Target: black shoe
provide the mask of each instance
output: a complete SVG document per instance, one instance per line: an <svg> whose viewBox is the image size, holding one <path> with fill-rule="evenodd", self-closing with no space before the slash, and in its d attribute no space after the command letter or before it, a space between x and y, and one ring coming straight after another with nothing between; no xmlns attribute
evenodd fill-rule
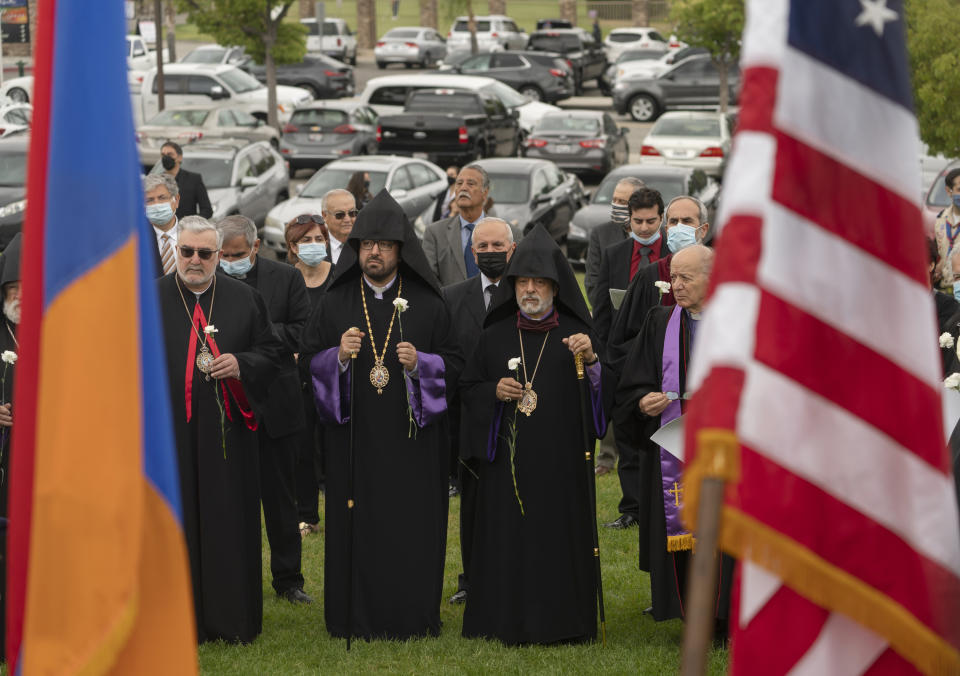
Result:
<svg viewBox="0 0 960 676"><path fill-rule="evenodd" d="M626 529L638 525L638 520L630 514L622 514L619 518L612 522L603 524L606 528L621 529Z"/></svg>
<svg viewBox="0 0 960 676"><path fill-rule="evenodd" d="M449 489L448 496L451 498L456 497L460 495L460 489L453 483L449 483Z"/></svg>
<svg viewBox="0 0 960 676"><path fill-rule="evenodd" d="M296 604L308 604L313 602L313 599L300 588L290 588L282 592L278 593L278 596L289 602Z"/></svg>
<svg viewBox="0 0 960 676"><path fill-rule="evenodd" d="M653 607L651 606L643 610L643 614L648 615L653 615Z"/></svg>
<svg viewBox="0 0 960 676"><path fill-rule="evenodd" d="M449 603L454 604L461 604L466 602L468 593L467 590L462 589L459 590L453 595L449 598Z"/></svg>

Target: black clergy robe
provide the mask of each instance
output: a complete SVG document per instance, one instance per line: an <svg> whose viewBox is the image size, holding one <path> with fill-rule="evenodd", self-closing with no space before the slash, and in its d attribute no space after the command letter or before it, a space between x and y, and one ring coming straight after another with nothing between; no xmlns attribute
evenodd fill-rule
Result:
<svg viewBox="0 0 960 676"><path fill-rule="evenodd" d="M343 333L353 326L365 332L362 347L352 365L355 374L353 410L353 567L350 635L367 639L398 639L439 634L447 524L449 459L447 434L441 420L446 410L446 394L451 393L462 365L443 299L401 264L399 277L379 300L369 286L363 287L378 355L383 349L398 293L410 303L407 311L395 321L387 343L385 363L390 379L380 395L369 379L374 359L361 296L359 271L325 291L304 330L300 361L309 365L314 385L327 393L318 395L317 406L323 428L326 457L324 615L328 632L337 638L348 634L347 606L350 575L348 560L348 494L350 422L349 373L340 373L336 352ZM432 387L433 397L424 396L439 412L410 436L405 383L395 346L401 341L401 322L403 339L418 349L418 378L413 383L422 388Z"/></svg>
<svg viewBox="0 0 960 676"><path fill-rule="evenodd" d="M2 440L0 444L0 518L7 519L9 514L8 499L9 492L11 435L12 428L4 427L0 429ZM0 584L4 585L0 594L0 660L4 658L5 650L6 574L7 526L0 524ZM13 351L19 355L19 347L13 338L18 327L3 316L0 321L0 352ZM11 403L13 394L15 365L6 365L0 361L0 372L4 372L0 403Z"/></svg>
<svg viewBox="0 0 960 676"><path fill-rule="evenodd" d="M225 419L225 452L221 440L220 414L215 394L216 380L208 381L192 362L191 421L186 420L185 370L190 344L200 344L190 327L197 296L184 287L178 292L178 275L170 274L157 280L163 327L179 469L184 526L190 562L199 641L222 639L249 643L260 633L262 622L262 594L260 512L257 433L247 428L232 395L228 400L233 420ZM233 353L239 362L241 387L254 411L259 411L275 375L285 363L282 344L270 325L268 313L260 294L242 282L217 274L215 289L212 285L198 298L208 323L218 328L215 339L221 353Z"/></svg>
<svg viewBox="0 0 960 676"><path fill-rule="evenodd" d="M616 393L614 420L619 434L626 435L628 443L639 449L649 470L648 478L640 488L641 524L650 524L648 529L641 528L639 547L640 567L649 571L654 620L661 621L684 616L687 572L692 560L690 551L668 552L666 525L659 446L648 438L660 428L660 416L648 417L639 410L639 400L648 393L662 391L664 341L668 323L674 307L654 306L648 313L627 357ZM730 583L732 578L733 560L723 555L717 607L719 619L726 619L729 606ZM682 344L691 345L690 320L685 311L681 327ZM684 393L688 356L681 359L679 371L680 395Z"/></svg>
<svg viewBox="0 0 960 676"><path fill-rule="evenodd" d="M651 307L659 305L671 306L676 304L671 290L662 296L655 285L657 281L669 282L672 253L668 253L664 257L641 267L630 282L620 308L611 326L606 348L609 361L618 374L622 371L624 361L629 353L634 339L640 331Z"/></svg>
<svg viewBox="0 0 960 676"><path fill-rule="evenodd" d="M515 376L507 367L508 360L521 354L515 313L486 327L461 379L464 418L461 436L461 452L472 456L479 475L470 572L470 587L463 623L464 637L496 638L508 645L587 641L596 637L597 607L591 522L596 518L588 494L588 480L593 482L593 467L586 464L579 389L573 357L561 339L577 333L587 333L596 347L594 332L573 315L560 313L559 326L550 331L532 384L539 400L533 415L517 414L517 438L513 464L516 471L516 490L523 505L522 514L511 471L510 451L506 439L517 405L497 401L495 391L499 379ZM590 449L605 426L603 397L612 402L613 374L601 367L600 399L595 414L592 401L588 403ZM532 375L546 333L523 331L523 343L528 375ZM498 436L492 438L495 452L491 459L488 440L499 416Z"/></svg>

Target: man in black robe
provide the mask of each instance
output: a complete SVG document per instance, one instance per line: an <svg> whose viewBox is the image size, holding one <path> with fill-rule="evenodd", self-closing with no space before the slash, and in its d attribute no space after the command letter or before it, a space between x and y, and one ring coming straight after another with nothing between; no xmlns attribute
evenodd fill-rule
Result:
<svg viewBox="0 0 960 676"><path fill-rule="evenodd" d="M271 327L268 312L259 293L240 281L216 273L222 240L214 225L200 217L186 217L179 223L177 272L160 278L157 283L163 329L183 506L183 521L191 567L198 640L252 641L262 630L262 594L257 419L275 376L286 364L282 345Z"/></svg>
<svg viewBox="0 0 960 676"><path fill-rule="evenodd" d="M179 191L179 198L176 209L176 215L178 219L191 215L198 215L208 219L212 216L213 210L202 176L198 173L192 172L182 168L183 154L181 146L173 141L168 141L161 147L161 163L166 174L172 176L176 181Z"/></svg>
<svg viewBox="0 0 960 676"><path fill-rule="evenodd" d="M470 588L463 624L463 636L495 638L509 645L586 641L596 637L597 593L592 525L595 515L589 488L594 479L593 463L584 456L606 428L604 397L612 397L610 375L600 364L588 309L573 272L560 249L542 226L537 226L519 243L484 323L485 329L460 381L464 416L460 452L478 467L478 492L470 571ZM586 387L582 391L575 364L575 354L582 353L586 364Z"/></svg>
<svg viewBox="0 0 960 676"><path fill-rule="evenodd" d="M693 540L692 534L684 531L678 517L682 504L682 494L678 492L682 462L650 440L650 436L663 425L670 405L679 415L687 400L685 385L687 366L696 343L696 332L707 291L713 258L712 250L702 245L693 245L673 254L671 262L671 284L677 302L676 306L653 306L629 354L617 388L614 420L628 441L652 459L651 477L644 493L648 501L649 529L641 529L640 560L649 562L653 617L657 622L683 616L687 577ZM732 560L725 556L718 594L718 619L725 620L729 605L729 584L732 572Z"/></svg>
<svg viewBox="0 0 960 676"><path fill-rule="evenodd" d="M293 356L298 352L302 329L311 310L303 275L294 267L258 256L260 242L254 222L242 215L232 215L220 221L217 226L223 237L220 261L221 273L242 281L260 293L267 307L271 324L283 344L287 367L278 373L266 397L259 434L261 500L270 551L273 588L278 596L295 603L309 603L313 600L303 591L304 579L301 572L301 541L295 489L295 474L299 437L305 426L305 417L301 401L300 383Z"/></svg>
<svg viewBox="0 0 960 676"><path fill-rule="evenodd" d="M334 270L334 276L304 330L300 363L308 363L327 450L325 505L325 621L331 636L399 639L438 634L447 524L449 456L443 416L462 364L442 296L415 234L402 209L384 189L361 210Z"/></svg>

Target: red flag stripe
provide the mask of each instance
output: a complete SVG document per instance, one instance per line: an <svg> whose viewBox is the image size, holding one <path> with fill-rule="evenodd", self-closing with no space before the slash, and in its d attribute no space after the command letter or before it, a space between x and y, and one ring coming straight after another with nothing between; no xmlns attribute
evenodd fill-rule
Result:
<svg viewBox="0 0 960 676"><path fill-rule="evenodd" d="M727 254L723 259L716 262L711 278L711 286L715 289L724 283L733 282L755 283L757 269L762 251L761 243L762 221L761 217L745 214L737 214L731 216L724 227L720 236Z"/></svg>
<svg viewBox="0 0 960 676"><path fill-rule="evenodd" d="M771 294L762 292L758 316L755 356L758 361L794 380L806 388L840 406L879 430L922 459L945 476L950 475L950 460L944 451L941 428L935 427L917 427L904 409L940 410L940 392L834 328ZM896 383L897 397L864 398L865 383ZM851 378L850 373L863 374L863 380Z"/></svg>
<svg viewBox="0 0 960 676"><path fill-rule="evenodd" d="M744 69L742 73L740 100L750 100L751 105L741 109L737 122L737 131L755 131L767 133L773 133L773 124L772 120L779 73L778 69L762 66L757 66Z"/></svg>

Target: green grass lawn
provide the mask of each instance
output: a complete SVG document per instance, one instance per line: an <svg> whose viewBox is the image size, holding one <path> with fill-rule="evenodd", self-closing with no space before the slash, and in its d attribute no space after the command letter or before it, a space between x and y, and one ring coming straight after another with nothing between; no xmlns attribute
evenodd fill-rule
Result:
<svg viewBox="0 0 960 676"><path fill-rule="evenodd" d="M204 644L200 649L201 672L208 674L240 674L359 673L420 674L427 673L570 674L594 672L608 674L674 674L679 667L683 625L679 620L658 624L640 611L650 605L648 576L637 569L638 530L616 531L600 528L607 626L607 645L509 648L492 641L461 639L463 606L452 606L445 600L456 591L457 574L461 571L458 532L460 499L453 498L450 505L447 557L441 615L444 624L440 637L403 642L355 642L347 654L344 641L329 638L323 622L323 534L314 535L304 540L303 567L307 592L316 600L311 606L295 606L277 599L270 584L268 546L264 535L263 546L264 633L251 645ZM616 476L612 474L598 478L599 521L616 518L620 490ZM727 651L714 649L710 656L710 674L725 673Z"/></svg>

